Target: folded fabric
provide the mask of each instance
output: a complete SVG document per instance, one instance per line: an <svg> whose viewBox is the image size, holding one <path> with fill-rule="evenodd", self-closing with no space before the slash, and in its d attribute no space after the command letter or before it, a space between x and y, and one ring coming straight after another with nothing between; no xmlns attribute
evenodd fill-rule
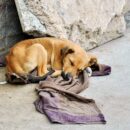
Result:
<svg viewBox="0 0 130 130"><path fill-rule="evenodd" d="M64 80L61 76L57 78L51 78L49 75L45 81L41 81L36 89L38 93L39 97L35 102L34 105L35 103L36 110L43 114L46 114L49 120L54 123L59 123L66 124L70 123L79 124L90 124L99 123L104 124L106 123L105 119L103 115L95 103L95 101L91 99L88 99L78 95L78 93L79 93L88 87L89 82L89 78L87 72L84 70L79 76L79 77L74 79L70 77L71 78L67 81ZM99 75L101 76L110 74L111 70L111 67L104 65L99 65L98 68L94 69L93 67L93 76L97 76Z"/></svg>
<svg viewBox="0 0 130 130"><path fill-rule="evenodd" d="M92 72L92 76L100 76L109 75L111 72L111 67L107 65L102 64L98 64L100 65L93 67L92 65L92 69L94 69ZM97 67L97 68L96 69L96 67Z"/></svg>
<svg viewBox="0 0 130 130"><path fill-rule="evenodd" d="M35 70L34 74L24 75L19 76L19 75L13 73L13 74L8 73L6 74L6 78L9 83L18 84L20 84L35 83L40 81L39 85L36 89L38 93L38 98L35 102L34 105L35 103L36 110L43 114L45 114L52 123L56 123L67 124L71 123L76 124L92 124L96 123L105 124L106 122L104 116L99 109L96 104L94 100L83 97L77 94L81 92L88 87L89 83L89 79L87 71L85 69L77 78L67 77L70 79L66 80L62 78L64 77L60 76L57 78L53 78L50 76L53 72L53 70L51 70L46 76L40 77L36 76L35 74L37 73ZM100 64L95 65L91 66L92 72L92 76L98 76L109 75L111 72L111 67L106 65Z"/></svg>

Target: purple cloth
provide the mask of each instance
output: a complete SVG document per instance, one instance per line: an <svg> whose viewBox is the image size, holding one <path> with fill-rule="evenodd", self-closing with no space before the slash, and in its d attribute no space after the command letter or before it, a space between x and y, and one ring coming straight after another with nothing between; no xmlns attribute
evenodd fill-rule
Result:
<svg viewBox="0 0 130 130"><path fill-rule="evenodd" d="M111 72L111 67L107 65L100 64L98 67L98 70L96 70L92 72L92 76L100 76L109 75ZM99 72L99 70L100 70L100 71Z"/></svg>
<svg viewBox="0 0 130 130"><path fill-rule="evenodd" d="M61 94L61 95L58 93L60 96L61 97L57 97L57 93L42 91L44 92L39 93L40 97L39 99L35 101L35 105L37 110L38 111L43 114L47 115L48 119L53 123L70 124L104 124L106 123L105 119L103 115L98 108L93 100L89 99L84 99L88 102L85 102L82 100L79 101L76 96L72 97L75 98L75 99L71 101L71 96L70 94L68 99L68 95L64 95L66 93ZM69 105L65 107L61 102L61 100L60 100L62 97L63 96L67 102L64 101L65 104L69 104ZM83 103L85 105L86 103L86 107L85 108L82 108ZM76 109L80 109L78 108L81 107L81 109L77 111L75 111ZM75 106L75 103L79 103L77 104ZM70 104L73 104L71 107ZM74 107L74 110L71 108ZM53 93L53 97L52 95ZM66 96L66 99L65 97ZM85 109L86 108L86 111Z"/></svg>
<svg viewBox="0 0 130 130"><path fill-rule="evenodd" d="M85 69L79 76L78 78L74 78L70 77L67 81L62 78L61 76L57 78L52 78L49 76L43 81L40 82L38 88L36 89L38 93L39 98L36 100L34 104L35 104L36 110L43 114L45 114L52 123L71 124L69 123L76 124L92 124L97 123L104 124L106 123L105 119L103 115L97 106L94 100L85 98L77 94L81 92L87 88L89 84L89 79L88 74ZM98 76L109 75L111 72L111 67L110 67L106 65L99 64L97 65L92 66L92 76ZM24 76L13 75L8 74L7 77L7 81L10 80L9 84L10 83L28 83L29 80L27 76L22 75ZM14 81L14 76L15 76L15 80ZM13 76L13 78L9 78L12 77Z"/></svg>
<svg viewBox="0 0 130 130"><path fill-rule="evenodd" d="M39 84L38 88L36 89L38 93L39 97L35 102L34 105L35 103L36 110L43 114L45 114L52 123L71 124L69 123L76 124L92 124L96 123L104 124L107 122L106 121L103 114L101 112L97 106L94 100L85 98L85 97L80 96L76 93L79 93L88 87L89 78L87 73L84 69L83 73L81 73L78 79L71 79L71 77L68 81L64 81L62 77L54 78L48 77L45 81L41 81ZM100 65L98 68L98 70L93 71L93 76L101 76L110 74L111 70L111 67L104 65Z"/></svg>

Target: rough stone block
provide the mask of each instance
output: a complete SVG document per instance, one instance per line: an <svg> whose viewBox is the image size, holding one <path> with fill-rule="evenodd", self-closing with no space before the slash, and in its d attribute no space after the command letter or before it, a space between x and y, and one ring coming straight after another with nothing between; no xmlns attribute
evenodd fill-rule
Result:
<svg viewBox="0 0 130 130"><path fill-rule="evenodd" d="M25 39L25 34L23 34L19 19L16 8L14 1L15 0L0 0L0 60L2 56L7 53L9 48L13 45L20 40Z"/></svg>
<svg viewBox="0 0 130 130"><path fill-rule="evenodd" d="M23 31L27 33L28 34L32 34L35 36L51 36L70 39L71 40L79 44L85 48L87 50L93 48L118 37L122 36L125 30L125 22L123 14L123 9L127 1L123 0L69 0L53 0L55 1L49 0L15 0Z"/></svg>

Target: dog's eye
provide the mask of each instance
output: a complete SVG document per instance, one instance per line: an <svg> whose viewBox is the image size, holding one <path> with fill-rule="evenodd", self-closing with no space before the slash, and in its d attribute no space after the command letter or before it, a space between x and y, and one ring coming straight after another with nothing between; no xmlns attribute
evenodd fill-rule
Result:
<svg viewBox="0 0 130 130"><path fill-rule="evenodd" d="M71 66L74 66L74 63L70 60L69 59Z"/></svg>
<svg viewBox="0 0 130 130"><path fill-rule="evenodd" d="M78 72L82 72L82 69L78 69Z"/></svg>

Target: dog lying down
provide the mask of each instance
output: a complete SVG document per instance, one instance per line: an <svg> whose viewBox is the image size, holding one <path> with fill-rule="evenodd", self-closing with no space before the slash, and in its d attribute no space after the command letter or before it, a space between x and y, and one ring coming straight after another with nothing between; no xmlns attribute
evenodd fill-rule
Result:
<svg viewBox="0 0 130 130"><path fill-rule="evenodd" d="M9 53L6 57L6 63L7 73L11 75L11 74L14 75L15 74L20 76L24 75L29 75L32 71L36 69L37 71L37 76L39 77L43 77L47 75L45 74L52 73L53 78L62 74L66 77L66 75L70 75L74 77L79 75L79 73L88 67L90 67L97 64L97 58L93 55L88 53L84 50L78 45L68 40L63 39L59 39L47 37L45 38L38 38L25 40L18 43L11 48ZM48 71L50 68L55 71L53 73Z"/></svg>

